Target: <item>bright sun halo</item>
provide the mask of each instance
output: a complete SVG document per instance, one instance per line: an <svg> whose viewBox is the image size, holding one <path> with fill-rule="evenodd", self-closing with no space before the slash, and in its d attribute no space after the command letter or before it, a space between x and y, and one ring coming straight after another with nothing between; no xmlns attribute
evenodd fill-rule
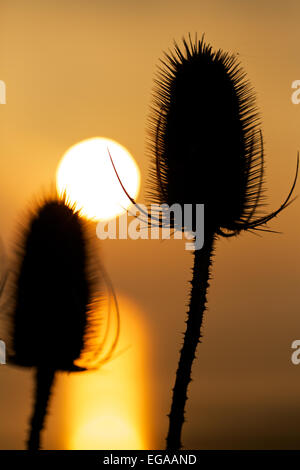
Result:
<svg viewBox="0 0 300 470"><path fill-rule="evenodd" d="M96 137L78 143L71 147L62 157L57 170L56 181L58 193L61 195L65 192L68 200L87 218L95 220L107 220L121 214L131 205L118 180L109 157L108 148L119 176L129 195L136 200L140 184L140 174L139 169L135 161L128 151L118 143L110 139Z"/></svg>

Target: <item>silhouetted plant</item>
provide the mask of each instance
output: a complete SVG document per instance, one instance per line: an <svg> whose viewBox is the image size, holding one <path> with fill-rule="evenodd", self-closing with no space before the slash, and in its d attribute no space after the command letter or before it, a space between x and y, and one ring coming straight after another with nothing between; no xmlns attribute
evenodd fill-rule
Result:
<svg viewBox="0 0 300 470"><path fill-rule="evenodd" d="M17 267L11 292L13 306L11 315L12 325L12 352L9 357L9 361L20 366L36 368L36 384L34 408L30 425L30 431L27 445L29 450L38 450L40 446L40 434L43 428L56 371L77 372L96 368L110 358L118 340L119 330L119 317L116 299L108 279L104 273L104 280L108 282L110 294L114 296L117 315L117 327L115 337L105 357L99 359L107 337L107 333L99 345L99 325L102 320L99 308L103 298L103 267L99 263L93 245L92 238L89 234L89 224L66 200L55 195L41 202L35 211L30 214L29 222L22 231L22 239L19 245Z"/></svg>
<svg viewBox="0 0 300 470"><path fill-rule="evenodd" d="M194 252L194 263L192 284L186 329L174 386L167 439L167 449L177 449L181 447L181 436L188 385L191 379L191 370L197 346L200 341L202 320L206 306L211 264L215 241L218 236L234 236L245 230L267 230L264 226L290 204L297 177L299 157L298 155L296 175L289 195L279 209L267 215L258 214L262 204L264 159L263 144L253 92L236 58L220 50L216 52L203 39L192 41L189 36L189 44L184 38L182 51L175 42L175 51L168 53L160 68L154 91L154 100L150 121L150 148L153 164L151 171L149 196L152 203L167 204L180 203L183 209L184 204L204 204L205 215L204 232L204 247Z"/></svg>

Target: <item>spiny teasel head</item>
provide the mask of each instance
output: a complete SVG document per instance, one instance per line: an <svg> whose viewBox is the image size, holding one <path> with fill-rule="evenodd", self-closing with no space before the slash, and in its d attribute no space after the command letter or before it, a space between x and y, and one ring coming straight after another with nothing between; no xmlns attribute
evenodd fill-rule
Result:
<svg viewBox="0 0 300 470"><path fill-rule="evenodd" d="M11 315L12 325L12 362L24 366L70 371L83 370L89 366L79 368L73 363L97 343L97 334L101 320L99 313L99 302L101 302L102 288L100 284L100 268L94 261L94 254L87 221L63 198L55 196L45 199L30 215L18 246L17 264L10 294L12 301Z"/></svg>
<svg viewBox="0 0 300 470"><path fill-rule="evenodd" d="M36 205L36 211L30 211L29 219L22 229L22 237L18 245L16 267L7 294L11 327L12 343L9 354L9 362L17 365L36 368L34 403L30 424L27 446L29 450L40 450L41 433L44 427L52 389L57 371L80 371L97 368L110 358L117 344L119 333L119 313L116 299L112 286L96 253L88 223L63 196L54 194ZM116 309L116 335L107 351L108 319L104 334L99 335L103 322L100 306L103 294L101 280L105 280L110 299L112 295Z"/></svg>
<svg viewBox="0 0 300 470"><path fill-rule="evenodd" d="M280 208L268 215L256 218L263 202L263 179L264 165L263 142L255 100L254 93L236 57L220 50L215 52L210 45L205 43L204 39L192 41L190 35L188 43L184 38L182 49L175 43L175 50L166 54L158 73L154 93L149 129L149 147L152 160L148 194L151 202L171 204L204 204L206 228L221 235L228 236L235 235L242 230L257 229L274 217L289 204L296 178L289 195Z"/></svg>

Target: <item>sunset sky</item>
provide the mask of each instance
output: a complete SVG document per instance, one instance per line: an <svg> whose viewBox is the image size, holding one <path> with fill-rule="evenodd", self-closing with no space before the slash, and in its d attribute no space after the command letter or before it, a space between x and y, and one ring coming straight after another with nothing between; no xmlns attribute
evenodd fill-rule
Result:
<svg viewBox="0 0 300 470"><path fill-rule="evenodd" d="M73 144L92 137L108 137L126 147L137 162L141 175L141 191L137 201L144 202L149 166L146 144L147 124L156 69L164 52L188 33L202 35L216 49L237 53L256 93L265 145L267 202L266 211L278 208L287 195L295 174L297 152L300 148L300 106L292 103L292 82L300 78L299 51L299 1L217 0L106 1L96 0L0 0L0 77L7 85L7 104L0 106L0 233L7 257L11 256L19 224L25 221L24 214L33 201L54 184L57 167L62 156ZM269 226L282 234L265 233L262 237L247 233L232 239L221 239L217 242L202 339L193 369L183 439L186 448L200 449L243 448L300 448L300 367L291 363L291 343L300 337L300 281L299 224L300 203L298 199ZM45 449L115 448L164 449L168 423L167 416L183 332L192 262L192 255L184 249L184 240L98 240L103 261L120 299L122 332L118 356L99 371L75 375L59 374L43 439ZM0 364L0 449L23 449L32 402L32 371ZM6 338L3 320L0 324L0 338ZM300 194L299 181L294 194Z"/></svg>

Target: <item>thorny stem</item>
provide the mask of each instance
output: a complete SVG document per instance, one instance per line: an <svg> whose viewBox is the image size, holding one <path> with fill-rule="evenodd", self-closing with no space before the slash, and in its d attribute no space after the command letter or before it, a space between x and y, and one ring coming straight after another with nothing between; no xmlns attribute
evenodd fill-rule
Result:
<svg viewBox="0 0 300 470"><path fill-rule="evenodd" d="M41 432L44 426L46 416L50 397L55 375L55 371L47 368L37 368L36 375L36 379L35 399L33 413L31 418L29 438L27 444L27 449L32 451L36 451L40 449L40 438Z"/></svg>
<svg viewBox="0 0 300 470"><path fill-rule="evenodd" d="M180 354L180 358L176 376L175 385L173 389L173 394L170 414L169 415L169 427L167 439L167 449L179 449L182 447L181 442L181 435L184 418L185 406L187 399L187 391L189 383L191 380L191 374L192 364L195 357L197 346L200 341L203 315L206 308L207 294L207 290L209 285L210 269L212 258L214 238L214 234L212 233L206 236L205 242L203 248L194 252L194 257L193 278L191 282L192 287L187 321L186 322L186 331L184 337L184 342Z"/></svg>

